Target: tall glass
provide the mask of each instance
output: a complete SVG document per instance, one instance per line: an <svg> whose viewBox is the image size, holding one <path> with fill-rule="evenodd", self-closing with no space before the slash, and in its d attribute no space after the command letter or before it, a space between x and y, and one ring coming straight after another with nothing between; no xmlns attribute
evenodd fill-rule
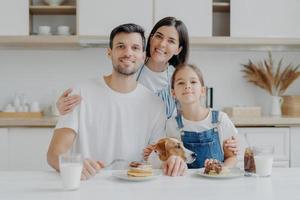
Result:
<svg viewBox="0 0 300 200"><path fill-rule="evenodd" d="M80 185L81 174L83 166L82 156L79 154L63 154L59 156L59 161L60 173L62 180L62 182L64 189L69 190L74 190L79 189Z"/></svg>
<svg viewBox="0 0 300 200"><path fill-rule="evenodd" d="M259 146L254 146L253 150L255 163L256 169L256 174L261 177L267 177L271 176L272 170L273 161L274 153L274 146L270 145L263 145Z"/></svg>

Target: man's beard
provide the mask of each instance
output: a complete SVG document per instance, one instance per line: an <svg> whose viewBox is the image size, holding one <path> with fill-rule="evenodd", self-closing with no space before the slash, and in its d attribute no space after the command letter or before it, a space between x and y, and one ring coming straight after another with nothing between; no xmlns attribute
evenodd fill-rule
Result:
<svg viewBox="0 0 300 200"><path fill-rule="evenodd" d="M138 71L138 67L131 69L123 68L119 65L115 66L113 66L115 70L116 71L121 74L126 76L130 76L133 75Z"/></svg>

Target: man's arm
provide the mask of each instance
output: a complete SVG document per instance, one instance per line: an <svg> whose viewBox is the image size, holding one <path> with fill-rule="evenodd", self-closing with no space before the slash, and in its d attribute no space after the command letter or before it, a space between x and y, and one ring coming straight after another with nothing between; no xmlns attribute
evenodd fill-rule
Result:
<svg viewBox="0 0 300 200"><path fill-rule="evenodd" d="M59 161L58 159L59 155L65 153L69 150L73 143L76 136L76 134L73 129L67 128L61 128L55 130L50 144L48 150L47 154L47 158L48 164L56 170L59 171Z"/></svg>

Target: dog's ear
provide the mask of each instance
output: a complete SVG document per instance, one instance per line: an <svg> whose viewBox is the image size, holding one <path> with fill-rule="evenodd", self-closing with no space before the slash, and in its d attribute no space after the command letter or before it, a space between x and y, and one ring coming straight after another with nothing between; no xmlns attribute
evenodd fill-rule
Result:
<svg viewBox="0 0 300 200"><path fill-rule="evenodd" d="M163 161L165 161L167 157L166 148L165 144L166 142L165 140L161 140L155 145L155 149L159 154L159 158Z"/></svg>

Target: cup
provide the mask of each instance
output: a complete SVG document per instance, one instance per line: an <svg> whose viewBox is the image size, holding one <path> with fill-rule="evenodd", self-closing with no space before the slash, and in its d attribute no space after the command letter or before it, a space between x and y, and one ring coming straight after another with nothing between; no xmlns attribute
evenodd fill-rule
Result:
<svg viewBox="0 0 300 200"><path fill-rule="evenodd" d="M79 154L63 154L59 156L59 161L60 175L62 179L62 184L64 189L69 190L75 190L79 189L80 185L81 171L82 173L83 165L82 156Z"/></svg>
<svg viewBox="0 0 300 200"><path fill-rule="evenodd" d="M16 111L15 107L11 104L9 104L5 107L4 112L16 112Z"/></svg>
<svg viewBox="0 0 300 200"><path fill-rule="evenodd" d="M38 29L38 34L41 35L50 35L51 33L51 27L49 26L39 26Z"/></svg>
<svg viewBox="0 0 300 200"><path fill-rule="evenodd" d="M262 146L254 146L253 149L254 158L256 171L256 174L261 177L267 177L271 176L272 170L273 161L274 153L274 146L270 145L266 145Z"/></svg>
<svg viewBox="0 0 300 200"><path fill-rule="evenodd" d="M30 108L30 112L40 112L40 107L38 102L36 101L35 101L31 103Z"/></svg>
<svg viewBox="0 0 300 200"><path fill-rule="evenodd" d="M57 29L57 34L60 35L70 35L70 27L68 26L58 26Z"/></svg>

